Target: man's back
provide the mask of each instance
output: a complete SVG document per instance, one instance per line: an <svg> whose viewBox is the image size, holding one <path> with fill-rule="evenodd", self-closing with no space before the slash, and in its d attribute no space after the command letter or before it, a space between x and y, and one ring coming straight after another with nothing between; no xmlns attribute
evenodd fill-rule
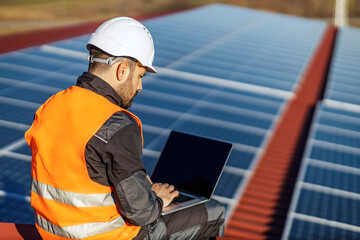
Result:
<svg viewBox="0 0 360 240"><path fill-rule="evenodd" d="M31 198L31 204L35 211L35 218L37 227L42 237L46 239L53 235L64 237L79 238L94 236L101 238L104 233L116 230L118 234L112 232L113 236L122 236L121 232L125 230L135 237L140 227L131 227L126 225L124 220L120 215L112 195L113 191L112 187L98 184L89 179L85 159L85 146L96 130L110 117L121 108L111 103L103 97L88 90L78 87L72 87L59 93L51 98L37 111L33 125L26 134L26 138L33 152L32 174L33 176ZM97 221L103 223L94 225Z"/></svg>

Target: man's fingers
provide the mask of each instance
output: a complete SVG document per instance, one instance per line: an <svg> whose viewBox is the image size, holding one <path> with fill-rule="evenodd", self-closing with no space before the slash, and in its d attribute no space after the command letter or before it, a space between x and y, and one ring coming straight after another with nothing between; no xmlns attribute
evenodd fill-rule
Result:
<svg viewBox="0 0 360 240"><path fill-rule="evenodd" d="M179 192L178 191L174 191L171 193L174 199L176 197L179 196Z"/></svg>
<svg viewBox="0 0 360 240"><path fill-rule="evenodd" d="M160 190L162 186L160 183L156 183L152 185L151 188L151 189L157 193L158 193L159 189Z"/></svg>
<svg viewBox="0 0 360 240"><path fill-rule="evenodd" d="M175 187L172 185L170 185L167 187L170 192L174 191Z"/></svg>
<svg viewBox="0 0 360 240"><path fill-rule="evenodd" d="M179 193L175 188L173 185L169 185L168 183L156 183L152 185L152 189L156 194L156 195L162 199L164 204L163 207L165 207L169 205L173 199L179 195Z"/></svg>
<svg viewBox="0 0 360 240"><path fill-rule="evenodd" d="M172 198L176 197L180 194L179 193L178 191L174 191L175 189L176 188L172 185L170 185L167 183L161 184L163 183L156 183L152 185L152 189L159 197L159 195L163 196L167 195L171 197Z"/></svg>

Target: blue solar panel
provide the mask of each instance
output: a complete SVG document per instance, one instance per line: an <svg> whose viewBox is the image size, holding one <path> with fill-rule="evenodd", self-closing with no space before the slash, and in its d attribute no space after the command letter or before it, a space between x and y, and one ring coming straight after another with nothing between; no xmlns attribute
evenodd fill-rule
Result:
<svg viewBox="0 0 360 240"><path fill-rule="evenodd" d="M326 98L332 100L354 104L360 105L360 80L359 82L360 74L360 49L359 45L360 39L360 30L357 28L347 27L339 30L335 48L334 53L334 61L332 61L330 74L329 79L330 86L326 92Z"/></svg>
<svg viewBox="0 0 360 240"><path fill-rule="evenodd" d="M344 150L342 147L334 149L334 148L329 147L329 145L322 145L314 143L314 144L311 149L310 156L311 159L315 159L332 163L356 168L360 168L359 153L360 152L354 151Z"/></svg>
<svg viewBox="0 0 360 240"><path fill-rule="evenodd" d="M310 226L316 226L323 229L333 228L340 234L347 234L353 237L345 239L356 239L360 232L360 217L359 213L360 205L360 189L359 185L360 179L360 129L358 128L360 117L356 112L339 109L330 109L326 104L320 103L317 109L315 118L313 121L312 132L309 139L306 153L303 161L301 170L292 202L292 206L288 217L284 239L296 239L296 234L300 234L298 228L304 224ZM304 229L302 237L310 239L318 234ZM329 234L323 234L321 238L315 239L328 239Z"/></svg>
<svg viewBox="0 0 360 240"><path fill-rule="evenodd" d="M319 120L319 124L333 127L340 128L352 131L360 131L360 123L359 123L357 118L343 116L340 118L339 119L338 115L330 114L323 113L321 118Z"/></svg>
<svg viewBox="0 0 360 240"><path fill-rule="evenodd" d="M331 169L324 168L324 167L308 165L304 179L304 182L306 182L332 188L356 193L360 193L360 189L359 185L360 181L360 174L346 172L339 170L335 167Z"/></svg>
<svg viewBox="0 0 360 240"><path fill-rule="evenodd" d="M352 111L346 110L346 107L340 107L342 106L336 107L331 107L331 104L329 104L326 99L325 102L327 102L327 104L324 104L318 107L320 108L322 112L327 113L332 113L338 115L340 115L344 117L354 117L351 119L355 119L360 118L360 111Z"/></svg>
<svg viewBox="0 0 360 240"><path fill-rule="evenodd" d="M320 37L316 33L316 29L323 29L324 26L322 22L309 22L305 23L302 19L284 16L279 16L275 19L272 14L262 14L260 17L258 13L240 9L238 14L232 16L229 9L223 7L227 9L225 17L232 18L232 24L228 23L232 27L236 22L235 30L231 28L231 31L214 41L214 39L219 31L227 30L224 26L214 25L218 28L211 28L207 34L200 32L199 34L202 39L213 40L212 44L207 44L206 49L200 49L190 56L173 59L179 61L172 63L172 59L167 59L169 63L166 65L179 70L201 74L205 73L210 76L229 79L244 82L250 82L263 86L274 87L285 90L291 91L296 84L303 67L301 63L308 59L312 49L314 37ZM303 28L308 24L307 30L313 34L302 35L300 31L287 27L291 25ZM198 34L198 28L207 29L196 24L189 24L187 28ZM169 22L169 29L179 27ZM281 24L283 32L273 28L280 26ZM213 22L207 22L200 23L207 26ZM182 32L179 33L178 39L183 39ZM279 23L282 21L288 21L286 25ZM185 24L189 19L181 19ZM284 64L289 65L289 69L284 68ZM150 20L150 31L154 30L153 29ZM273 39L271 43L268 42L269 38ZM209 8L217 8L220 6L213 6ZM192 44L193 41L185 46L187 47ZM198 45L198 40L194 42ZM297 40L297 44L292 43ZM305 39L310 36L311 39ZM269 63L270 58L272 64ZM171 53L166 52L166 55Z"/></svg>
<svg viewBox="0 0 360 240"><path fill-rule="evenodd" d="M231 156L227 163L228 165L229 166L230 166L242 169L249 169L250 165L254 159L254 158L256 154L253 150L249 149L247 150L243 149L239 149L235 147L232 151ZM241 159L241 161L237 161L237 159Z"/></svg>
<svg viewBox="0 0 360 240"><path fill-rule="evenodd" d="M343 229L335 226L328 226L321 224L300 220L295 219L293 223L293 229L292 227L288 240L303 240L324 239L328 240L349 239L360 239L360 233Z"/></svg>
<svg viewBox="0 0 360 240"><path fill-rule="evenodd" d="M27 224L34 224L33 210L32 209L28 200L22 199L15 195L8 194L0 197L0 217L1 215L0 221L3 222Z"/></svg>
<svg viewBox="0 0 360 240"><path fill-rule="evenodd" d="M306 150L289 214L283 239L359 239L360 235L360 123L360 100L359 96L360 84L360 67L359 63L360 57L360 29L352 28L339 29L325 93L325 99L318 104Z"/></svg>
<svg viewBox="0 0 360 240"><path fill-rule="evenodd" d="M0 136L2 136L0 139L0 148L6 147L9 143L14 142L24 137L24 130L16 129L12 127L8 126L2 126L2 125L0 121ZM6 125L5 123L4 125Z"/></svg>
<svg viewBox="0 0 360 240"><path fill-rule="evenodd" d="M302 214L318 218L325 219L329 221L334 221L355 226L359 226L359 218L358 214L359 212L360 200L329 194L303 189L300 193L298 204L296 209L296 213Z"/></svg>
<svg viewBox="0 0 360 240"><path fill-rule="evenodd" d="M227 173L229 172L224 172L221 177L218 184L214 194L220 196L227 198L233 198L234 193L237 189L237 185L240 184L243 178L244 177L235 174ZM229 183L234 183L232 184L227 184Z"/></svg>
<svg viewBox="0 0 360 240"><path fill-rule="evenodd" d="M30 173L31 169L31 162L3 156L4 157L0 157L0 164L2 167L2 171L0 177L1 181L0 182L0 189L6 192L20 195L25 196L30 196L30 189L31 177Z"/></svg>
<svg viewBox="0 0 360 240"><path fill-rule="evenodd" d="M231 209L239 191L249 176L261 151L264 147L283 108L297 86L307 63L326 26L324 22L218 4L214 4L179 13L143 21L154 37L156 51L154 64L160 73L156 75L147 75L143 81L143 91L137 96L131 109L142 120L144 136L144 164L150 174L170 131L176 130L232 142L235 146L214 195ZM6 153L11 153L13 158L10 162L16 166L29 158L31 154L23 139L24 133L31 123L34 112L49 97L59 91L75 84L77 77L87 70L87 51L85 47L89 34L77 37L0 55L0 159ZM30 171L18 172L24 175L23 186L28 189L20 194L28 196L29 191ZM8 194L6 198L0 198L4 207L13 210L6 202L15 195ZM7 221L6 214L0 214L0 221ZM32 222L32 216L22 221L26 223Z"/></svg>
<svg viewBox="0 0 360 240"><path fill-rule="evenodd" d="M336 132L333 130L319 129L316 133L314 138L318 140L326 141L337 144L359 148L360 146L360 135L353 134L345 132Z"/></svg>
<svg viewBox="0 0 360 240"><path fill-rule="evenodd" d="M3 102L0 102L0 107L2 115L1 119L3 120L21 123L31 125L33 119L34 113L34 109L30 109L23 106L18 106Z"/></svg>
<svg viewBox="0 0 360 240"><path fill-rule="evenodd" d="M0 222L28 223L33 223L33 212L30 206L30 202L28 197L25 196L30 196L30 189L31 177L30 173L31 165L30 158L27 160L20 160L12 157L0 156L0 164L1 168L0 181Z"/></svg>
<svg viewBox="0 0 360 240"><path fill-rule="evenodd" d="M30 157L32 155L30 147L29 147L25 141L25 139L22 143L17 146L16 147L16 148L12 150L14 153L25 154L23 155L28 156Z"/></svg>

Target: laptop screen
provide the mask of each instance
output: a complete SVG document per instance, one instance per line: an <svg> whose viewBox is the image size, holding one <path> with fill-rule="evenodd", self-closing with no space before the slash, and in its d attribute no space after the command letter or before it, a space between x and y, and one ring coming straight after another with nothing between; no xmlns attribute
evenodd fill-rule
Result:
<svg viewBox="0 0 360 240"><path fill-rule="evenodd" d="M168 183L175 186L176 190L181 190L190 193L197 194L209 199L211 197L232 148L232 144L216 140L206 138L173 131L170 134L151 177L152 181L155 183Z"/></svg>

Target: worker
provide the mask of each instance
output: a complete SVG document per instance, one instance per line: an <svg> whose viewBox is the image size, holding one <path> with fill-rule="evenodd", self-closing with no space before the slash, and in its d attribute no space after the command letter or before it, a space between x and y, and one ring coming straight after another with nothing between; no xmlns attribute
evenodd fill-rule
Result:
<svg viewBox="0 0 360 240"><path fill-rule="evenodd" d="M145 26L132 18L118 17L106 21L91 35L87 44L89 65L88 72L84 72L78 79L76 85L56 94L46 101L36 112L32 126L24 135L32 151L32 171L31 204L34 210L36 226L43 239L86 239L90 240L101 239L111 240L134 239L205 239L223 235L224 227L224 207L215 200L167 215L161 216L162 209L169 205L178 192L173 186L166 183L152 183L142 162L143 137L141 120L128 110L136 94L142 90L142 81L146 72L154 73L158 71L153 67L154 47L152 36Z"/></svg>

